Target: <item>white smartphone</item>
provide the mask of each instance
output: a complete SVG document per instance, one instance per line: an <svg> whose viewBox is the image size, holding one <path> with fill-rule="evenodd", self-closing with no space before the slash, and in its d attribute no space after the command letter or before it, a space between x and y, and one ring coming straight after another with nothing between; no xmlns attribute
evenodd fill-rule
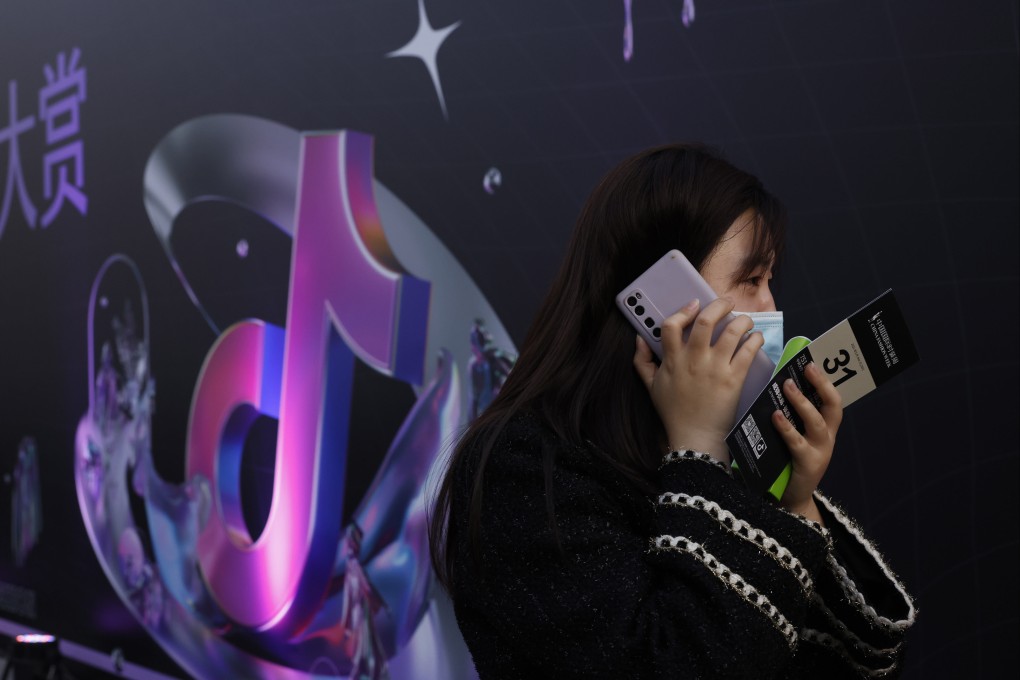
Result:
<svg viewBox="0 0 1020 680"><path fill-rule="evenodd" d="M668 252L616 296L616 304L623 314L650 346L653 352L661 359L662 355L661 332L662 321L676 312L693 299L699 299L702 309L718 297L709 285L681 252L675 249ZM759 350L753 360L741 392L735 418L743 415L768 383L774 371L774 364L763 351ZM724 319L715 328L712 339L713 344L729 321ZM733 320L736 316L731 313L728 320ZM685 340L690 330L689 326L685 334Z"/></svg>

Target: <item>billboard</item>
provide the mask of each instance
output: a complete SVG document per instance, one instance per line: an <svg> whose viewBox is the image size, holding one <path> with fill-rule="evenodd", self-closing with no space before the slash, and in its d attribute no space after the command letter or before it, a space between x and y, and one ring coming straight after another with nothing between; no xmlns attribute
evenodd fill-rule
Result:
<svg viewBox="0 0 1020 680"><path fill-rule="evenodd" d="M951 3L715 2L708 0L581 2L420 0L180 3L6 2L0 20L0 472L0 634L38 630L60 636L65 655L132 677L257 677L472 678L474 673L447 598L429 572L425 526L429 492L458 432L497 394L559 260L580 204L604 172L639 148L675 141L704 140L762 179L790 208L790 241L777 295L790 334L816 335L889 286L894 288L925 361L849 411L826 485L879 543L920 603L904 676L1015 666L1016 586L987 584L985 572L1016 569L1016 443L1000 426L1016 412L1016 322L1017 272L1017 77L1014 3L960 9ZM960 621L976 632L959 639Z"/></svg>

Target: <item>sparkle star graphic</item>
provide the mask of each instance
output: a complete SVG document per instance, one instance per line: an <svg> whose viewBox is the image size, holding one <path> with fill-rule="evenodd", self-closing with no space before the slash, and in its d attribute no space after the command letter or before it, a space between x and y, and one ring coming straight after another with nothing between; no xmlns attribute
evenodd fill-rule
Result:
<svg viewBox="0 0 1020 680"><path fill-rule="evenodd" d="M419 12L419 23L417 31L413 38L402 47L385 55L389 57L412 57L421 59L429 73L436 91L444 117L448 120L448 115L436 62L437 54L445 39L460 25L460 21L438 30L433 28L428 18L424 5L424 0L418 0Z"/></svg>

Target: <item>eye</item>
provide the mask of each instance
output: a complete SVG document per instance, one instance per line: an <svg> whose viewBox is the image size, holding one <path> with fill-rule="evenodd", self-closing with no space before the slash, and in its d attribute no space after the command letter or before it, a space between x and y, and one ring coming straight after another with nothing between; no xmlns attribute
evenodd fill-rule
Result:
<svg viewBox="0 0 1020 680"><path fill-rule="evenodd" d="M759 287L764 277L759 275L760 276L754 276L744 280L744 284L749 286L755 288Z"/></svg>

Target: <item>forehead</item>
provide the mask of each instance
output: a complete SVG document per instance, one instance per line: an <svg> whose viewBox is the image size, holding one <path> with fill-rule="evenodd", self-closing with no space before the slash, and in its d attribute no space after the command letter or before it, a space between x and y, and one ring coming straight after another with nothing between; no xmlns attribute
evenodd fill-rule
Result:
<svg viewBox="0 0 1020 680"><path fill-rule="evenodd" d="M746 269L761 266L770 267L774 255L755 252L755 236L757 227L754 213L748 210L736 219L707 258L703 269L711 269L719 274L733 276Z"/></svg>

